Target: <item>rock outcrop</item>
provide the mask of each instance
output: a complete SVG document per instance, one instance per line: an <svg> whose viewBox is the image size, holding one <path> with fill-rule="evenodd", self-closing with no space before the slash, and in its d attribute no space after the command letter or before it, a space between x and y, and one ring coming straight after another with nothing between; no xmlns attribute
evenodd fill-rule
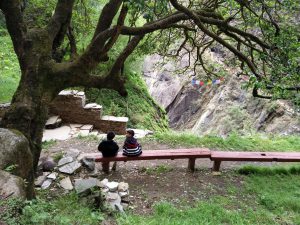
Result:
<svg viewBox="0 0 300 225"><path fill-rule="evenodd" d="M24 135L17 131L13 130L6 129L0 128L0 170L8 169L6 168L10 167L14 169L11 169L11 173L22 178L26 179L29 177L29 173L32 169L32 155L29 146L28 142Z"/></svg>
<svg viewBox="0 0 300 225"><path fill-rule="evenodd" d="M3 197L11 196L25 199L26 195L25 188L25 183L23 179L17 176L11 174L2 170L0 170L0 196L5 196Z"/></svg>
<svg viewBox="0 0 300 225"><path fill-rule="evenodd" d="M190 130L201 135L210 134L225 136L231 132L236 131L245 134L253 132L261 132L283 134L300 134L300 114L295 110L290 102L278 100L276 101L255 98L247 91L241 88L244 80L233 75L225 78L225 81L218 85L213 85L209 87L197 89L191 85L191 71L179 73L186 64L186 59L182 58L180 62L175 62L169 61L163 65L157 66L164 59L157 55L152 55L145 59L143 71L145 80L149 89L150 94L159 104L165 108L168 114L170 127L181 130ZM216 61L216 63L222 63L222 54L214 50L210 55L211 59ZM229 67L228 72L232 74L231 70Z"/></svg>
<svg viewBox="0 0 300 225"><path fill-rule="evenodd" d="M0 128L0 187L0 191L8 194L12 193L16 196L20 196L24 197L26 192L28 198L30 198L33 191L30 186L27 186L27 190L25 190L25 185L24 180L30 180L33 175L33 168L32 155L30 151L28 142L24 135L19 132L18 131Z"/></svg>

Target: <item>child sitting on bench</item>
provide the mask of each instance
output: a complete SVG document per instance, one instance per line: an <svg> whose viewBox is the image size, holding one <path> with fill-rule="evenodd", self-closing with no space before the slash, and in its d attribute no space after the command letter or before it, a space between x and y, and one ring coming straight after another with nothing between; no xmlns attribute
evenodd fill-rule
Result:
<svg viewBox="0 0 300 225"><path fill-rule="evenodd" d="M118 153L119 147L115 141L113 140L115 136L115 133L113 132L108 132L107 135L107 139L102 141L99 145L98 148L98 150L102 153L103 157L113 157L117 155ZM102 163L103 170L105 171L109 170L109 163ZM112 170L116 170L116 167L117 165L115 161L112 168Z"/></svg>
<svg viewBox="0 0 300 225"><path fill-rule="evenodd" d="M142 154L142 149L139 143L138 143L136 138L134 138L134 131L132 130L128 130L126 134L126 138L123 147L123 155L128 156L138 156Z"/></svg>

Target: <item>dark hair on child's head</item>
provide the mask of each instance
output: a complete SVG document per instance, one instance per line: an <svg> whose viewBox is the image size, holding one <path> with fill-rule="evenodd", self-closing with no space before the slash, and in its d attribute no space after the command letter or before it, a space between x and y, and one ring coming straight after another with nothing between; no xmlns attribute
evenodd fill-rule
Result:
<svg viewBox="0 0 300 225"><path fill-rule="evenodd" d="M132 136L136 135L135 134L133 130L127 130L127 133L131 135Z"/></svg>
<svg viewBox="0 0 300 225"><path fill-rule="evenodd" d="M114 136L115 138L115 133L111 131L107 133L107 139L109 140L113 140Z"/></svg>

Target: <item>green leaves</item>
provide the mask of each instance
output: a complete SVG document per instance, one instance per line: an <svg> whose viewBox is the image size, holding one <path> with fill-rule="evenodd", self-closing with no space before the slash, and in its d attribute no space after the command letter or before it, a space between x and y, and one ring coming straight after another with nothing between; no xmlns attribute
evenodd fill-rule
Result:
<svg viewBox="0 0 300 225"><path fill-rule="evenodd" d="M126 3L129 9L130 18L129 21L130 24L134 24L137 20L139 18L143 18L146 22L150 22L156 19L160 16L166 14L168 11L168 1L166 0L157 1L145 0L147 1L141 0L127 0Z"/></svg>

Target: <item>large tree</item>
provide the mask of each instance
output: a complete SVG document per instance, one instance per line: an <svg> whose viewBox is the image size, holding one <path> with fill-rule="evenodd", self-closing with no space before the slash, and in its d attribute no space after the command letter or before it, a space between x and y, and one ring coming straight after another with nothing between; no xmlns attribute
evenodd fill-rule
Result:
<svg viewBox="0 0 300 225"><path fill-rule="evenodd" d="M34 1L8 0L0 0L0 8L5 16L6 26L11 37L21 70L21 77L19 85L13 97L10 108L2 120L1 126L18 130L24 134L29 141L34 163L32 170L36 169L40 155L43 130L47 116L49 104L60 91L66 88L82 86L87 87L114 89L122 95L126 95L125 85L126 80L122 73L122 69L126 60L146 37L147 39L144 43L157 40L165 41L168 46L173 41L182 41L178 46L178 51L172 51L175 56L183 49L197 49L196 64L201 65L209 74L209 70L205 65L202 58L204 51L215 43L223 46L233 53L241 63L242 71L249 72L254 76L256 81L261 82L270 70L265 69L270 59L274 59L276 51L280 51L273 40L281 34L278 11L282 10L283 3L278 0L234 0L229 1L217 0L188 1L166 0L109 0L99 12L99 17L89 44L83 52L77 52L76 39L72 30L72 16L76 0L57 0L55 8L46 26L42 27L25 18L26 6L28 2L34 5ZM123 50L114 60L108 72L100 77L91 74L100 64L104 64L110 59L110 53L114 48L121 36L128 36L128 43ZM67 61L61 54L62 46L65 41L69 42L71 58ZM298 86L290 86L283 89L299 90ZM257 84L252 92L259 97ZM268 82L268 88L272 90L276 85ZM33 179L28 177L29 185L33 184Z"/></svg>

